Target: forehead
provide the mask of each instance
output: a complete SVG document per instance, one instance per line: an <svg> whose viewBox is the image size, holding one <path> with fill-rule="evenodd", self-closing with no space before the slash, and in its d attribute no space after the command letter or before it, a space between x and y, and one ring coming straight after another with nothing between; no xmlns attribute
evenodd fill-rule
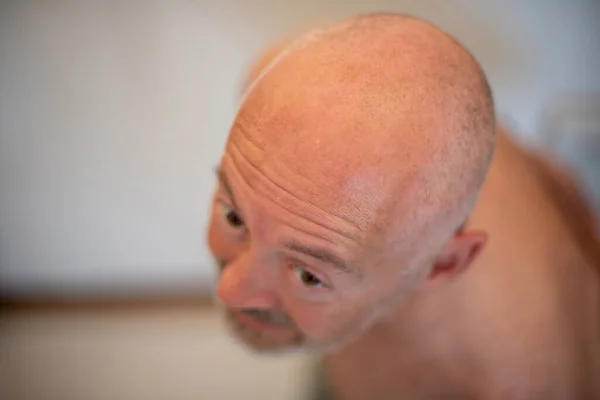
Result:
<svg viewBox="0 0 600 400"><path fill-rule="evenodd" d="M365 93L359 78L342 81L335 76L333 68L309 69L312 65L309 58L292 55L262 78L247 95L238 113L230 133L226 156L252 191L264 200L268 199L297 213L305 213L304 217L319 218L335 229L348 232L359 241L367 241L373 231L381 232L381 224L393 217L398 219L398 205L410 199L408 188L414 175L415 141L410 141L404 131L399 137L397 118L390 117L389 111L397 105L395 99L384 86ZM400 198L397 189L402 189Z"/></svg>
<svg viewBox="0 0 600 400"><path fill-rule="evenodd" d="M308 152L303 156L281 152L267 144L260 149L236 123L221 166L226 174L237 202L258 240L265 245L280 247L285 238L294 238L305 244L329 248L353 265L362 265L366 260L370 266L385 255L381 243L388 243L382 236L388 235L388 223L395 206L403 201L389 196L388 178L377 169L369 166L352 169L347 167L335 169L330 165L320 165L314 161L314 152Z"/></svg>
<svg viewBox="0 0 600 400"><path fill-rule="evenodd" d="M335 213L317 206L298 195L301 190L296 190L291 186L287 186L279 176L257 170L245 160L236 158L235 150L226 152L219 172L219 176L225 190L233 197L233 201L242 212L248 226L257 242L265 246L305 253L322 260L342 266L340 269L357 272L355 262L363 249L362 242L363 232L351 221Z"/></svg>
<svg viewBox="0 0 600 400"><path fill-rule="evenodd" d="M336 242L340 239L361 242L367 231L368 227L356 211L362 208L357 204L352 208L350 202L324 181L306 176L277 157L267 156L245 141L230 140L220 168L241 208L252 206L252 213L262 213L262 217L275 216L287 225L307 227L312 226L311 230L318 236L329 237L329 241ZM337 241L331 238L337 236Z"/></svg>
<svg viewBox="0 0 600 400"><path fill-rule="evenodd" d="M227 181L227 190L231 192L251 232L256 244L265 251L278 251L286 249L307 254L329 263L331 259L320 254L334 255L336 260L342 260L333 263L344 267L338 267L338 271L343 270L361 279L369 271L368 275L374 277L381 275L374 271L383 271L379 266L387 265L387 260L396 253L400 243L395 243L390 247L388 237L389 233L380 224L388 219L378 216L362 224L355 219L356 209L344 215L341 207L328 207L323 203L308 196L305 188L300 185L296 186L288 179L276 174L267 167L261 170L251 165L247 160L238 158L234 149L225 154L221 167ZM372 187L369 179L359 176L354 179L350 179L340 192L340 198L348 193L369 192ZM310 249L308 251L298 250L298 248Z"/></svg>
<svg viewBox="0 0 600 400"><path fill-rule="evenodd" d="M304 208L314 217L318 216L326 220L335 219L332 223L337 227L346 226L353 231L353 236L361 236L369 230L374 214L381 210L381 204L385 194L382 176L374 167L357 167L356 159L341 157L342 153L352 157L329 140L296 132L296 136L305 136L304 140L292 140L282 144L269 140L274 135L286 135L293 127L255 126L243 123L239 119L232 130L224 161L239 174L244 182L255 194L268 198L290 209ZM259 135L260 141L255 139Z"/></svg>

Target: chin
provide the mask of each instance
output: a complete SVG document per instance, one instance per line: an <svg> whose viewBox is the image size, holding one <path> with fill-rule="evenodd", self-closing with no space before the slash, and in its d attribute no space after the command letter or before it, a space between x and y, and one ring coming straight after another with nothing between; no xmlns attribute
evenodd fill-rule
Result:
<svg viewBox="0 0 600 400"><path fill-rule="evenodd" d="M319 341L312 340L296 330L274 333L266 331L258 331L246 326L241 322L236 319L233 315L226 311L225 314L227 325L232 336L247 349L257 354L278 356L283 355L321 355L337 351L351 340L331 342Z"/></svg>
<svg viewBox="0 0 600 400"><path fill-rule="evenodd" d="M253 352L263 354L280 355L300 353L304 353L308 351L303 335L295 331L278 332L274 333L266 331L258 331L252 328L246 326L227 311L225 314L228 328L232 336L245 347Z"/></svg>

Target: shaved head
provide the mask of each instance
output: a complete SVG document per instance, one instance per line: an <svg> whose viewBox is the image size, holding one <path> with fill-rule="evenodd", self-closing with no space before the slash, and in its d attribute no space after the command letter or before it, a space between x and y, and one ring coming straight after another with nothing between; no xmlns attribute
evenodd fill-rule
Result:
<svg viewBox="0 0 600 400"><path fill-rule="evenodd" d="M375 290L388 295L363 301L363 306L375 307L384 302L401 286L410 287L417 279L401 282L407 271L422 271L413 276L422 276L443 247L469 215L485 179L494 149L495 126L492 96L484 73L469 52L447 34L427 22L405 16L385 14L360 16L326 30L312 32L268 55L270 59L254 72L256 76L248 88L233 126L221 167L228 179L237 181L238 194L252 205L241 211L248 226L253 224L256 243L263 241L265 246L254 255L269 253L269 246L276 247L278 234L295 232L306 240L313 240L335 252L367 276L362 292ZM369 268L389 272L387 278L368 280ZM346 316L337 328L348 330L357 321ZM341 332L331 330L331 341ZM213 240L211 248L219 247Z"/></svg>
<svg viewBox="0 0 600 400"><path fill-rule="evenodd" d="M246 136L240 139L262 143L263 157L273 158L277 164L292 165L304 179L311 196L322 197L334 214L353 221L361 232L386 231L407 226L407 221L440 224L440 217L448 222L448 236L464 221L484 180L493 150L495 132L492 96L483 72L470 54L448 35L426 22L400 15L368 15L359 17L326 31L315 31L282 49L246 95L232 134L242 133ZM404 200L419 204L418 209L406 210Z"/></svg>

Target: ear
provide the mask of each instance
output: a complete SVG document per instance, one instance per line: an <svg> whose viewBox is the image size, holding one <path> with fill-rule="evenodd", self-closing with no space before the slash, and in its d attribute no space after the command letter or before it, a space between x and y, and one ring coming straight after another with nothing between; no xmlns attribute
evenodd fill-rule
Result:
<svg viewBox="0 0 600 400"><path fill-rule="evenodd" d="M467 269L475 258L479 255L487 240L487 234L484 232L464 232L456 235L446 246L435 261L428 279L429 284L433 284L437 285L454 278L459 275Z"/></svg>

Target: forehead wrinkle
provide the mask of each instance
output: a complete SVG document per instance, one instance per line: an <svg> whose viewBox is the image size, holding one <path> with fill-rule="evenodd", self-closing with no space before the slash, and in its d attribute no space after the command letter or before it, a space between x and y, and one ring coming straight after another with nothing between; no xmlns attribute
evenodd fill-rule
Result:
<svg viewBox="0 0 600 400"><path fill-rule="evenodd" d="M348 221L338 217L299 198L282 186L274 181L269 177L258 167L245 157L244 153L238 149L236 145L232 144L230 148L229 157L236 168L235 171L256 196L269 200L288 212L293 215L321 228L334 233L352 242L361 242L362 236L357 231ZM302 210L307 208L315 211L312 217ZM241 163L245 163L249 168L245 169L249 172L243 173L244 168L240 168ZM285 203L299 204L298 210ZM336 222L341 222L343 227L338 229ZM264 178L259 181L259 175ZM281 193L274 193L279 190ZM328 224L329 221L333 222Z"/></svg>
<svg viewBox="0 0 600 400"><path fill-rule="evenodd" d="M256 172L253 177L247 177L247 181L256 180L258 175L264 177L266 181L264 183L282 191L297 202L302 203L314 209L318 212L334 218L334 222L337 226L340 222L344 227L341 228L339 233L348 236L360 235L364 230L359 224L340 214L320 206L313 201L302 198L297 192L304 192L305 196L314 197L318 196L319 192L323 192L314 181L305 176L300 175L297 171L293 171L283 162L277 162L276 157L272 156L267 158L263 155L259 158L253 157L239 144L237 140L232 140L228 147L232 155L236 155L244 159L247 165ZM277 169L286 169L290 174L296 178L300 178L302 182L289 184L290 178L282 178L281 174L277 172ZM293 190L300 185L301 190Z"/></svg>
<svg viewBox="0 0 600 400"><path fill-rule="evenodd" d="M254 190L259 190L254 183L257 173L269 180L263 184L264 188L260 191L263 196L289 213L299 214L293 203L300 203L301 206L312 203L300 200L295 193L299 187L304 194L316 199L332 194L329 199L336 203L338 198L347 199L342 205L338 204L338 211L330 212L324 207L316 207L317 214L302 212L297 216L313 225L318 225L323 229L336 231L340 236L350 240L355 245L365 246L373 241L373 237L379 237L382 230L381 224L385 223L390 201L397 202L396 196L391 196L386 187L389 177L371 163L356 165L344 169L344 178L337 179L334 186L329 185L327 189L319 189L319 184L305 175L291 169L288 158L286 163L278 152L268 148L269 157L262 155L254 160L250 159L253 152L246 152L240 148L245 142L246 135L240 135L233 138L229 147L232 158L238 165L242 162L250 168L240 168L240 173L244 174L245 183ZM310 164L321 165L321 170L328 171L315 177L318 179L331 178L334 174L330 167L319 162L309 162ZM332 224L322 223L323 219L318 217L322 215L337 217ZM348 229L338 228L335 220L341 220ZM357 218L351 225L345 215ZM301 178L302 182L298 184L290 176ZM289 172L285 178L281 178L281 171ZM296 222L297 230L311 234L306 230L298 227ZM349 169L356 171L348 174ZM386 159L391 154L384 154Z"/></svg>
<svg viewBox="0 0 600 400"><path fill-rule="evenodd" d="M258 152L263 153L266 146L263 139L262 142L260 136L256 135L252 136L246 126L249 122L242 114L235 119L234 124L231 130L233 140L242 140L246 143L252 146L255 151Z"/></svg>
<svg viewBox="0 0 600 400"><path fill-rule="evenodd" d="M371 133L372 124L351 116L355 113L348 114L348 109L338 104L328 104L326 113L315 111L315 105L322 111L321 102L308 106L298 105L297 109L303 110L299 116L291 110L270 111L270 121L266 122L252 118L252 114L263 113L260 105L252 107L254 113L248 112L240 113L240 123L236 122L235 127L232 131L231 142L236 143L242 148L246 156L269 177L285 176L285 181L281 185L288 184L287 191L294 194L300 192L309 198L309 203L325 211L349 222L360 232L367 232L382 191L380 187L367 191L356 190L348 192L346 183L363 174L364 169L370 170L381 164L383 160L398 157L399 150L377 144L377 133ZM344 131L345 138L341 141L338 134L331 134L332 127ZM254 146L255 142L260 142L262 152L258 156ZM377 104L370 104L369 109L380 105L378 100ZM407 151L400 150L405 159Z"/></svg>
<svg viewBox="0 0 600 400"><path fill-rule="evenodd" d="M323 240L325 242L347 252L351 252L356 247L356 242L354 242L348 237L331 230L330 228L316 223L311 219L307 219L302 216L292 212L288 212L288 217L273 216L274 219L279 221L285 226L308 236ZM272 210L278 208L288 211L283 205L269 196L262 196L261 199L269 203L270 207L262 207L267 210ZM230 168L230 171L241 179L242 183L246 188L250 188L238 168ZM300 224L294 223L294 219L307 222L317 229L310 229ZM260 194L252 191L247 194L255 200ZM225 170L226 166L222 165L222 174L229 176ZM334 233L335 238L333 239L327 234ZM231 160L233 165L235 166L235 162Z"/></svg>
<svg viewBox="0 0 600 400"><path fill-rule="evenodd" d="M325 206L318 206L315 201L306 201L324 212L335 216L352 225L354 231L364 236L369 229L368 222L371 218L371 207L367 207L364 200L364 191L358 194L349 192L342 189L348 181L353 179L356 174L350 173L350 177L334 178L335 184L328 183L327 180L331 180L332 173L328 166L313 160L303 160L320 166L321 174L312 174L308 171L302 171L298 168L292 169L289 162L284 161L282 157L276 153L268 160L272 162L264 165L265 174L276 177L286 176L285 181L295 188L299 187L303 195L322 201L328 200L331 210L327 210ZM334 194L335 201L330 198L324 199L327 194ZM289 179L292 175L296 180ZM281 174L284 170L288 174Z"/></svg>

